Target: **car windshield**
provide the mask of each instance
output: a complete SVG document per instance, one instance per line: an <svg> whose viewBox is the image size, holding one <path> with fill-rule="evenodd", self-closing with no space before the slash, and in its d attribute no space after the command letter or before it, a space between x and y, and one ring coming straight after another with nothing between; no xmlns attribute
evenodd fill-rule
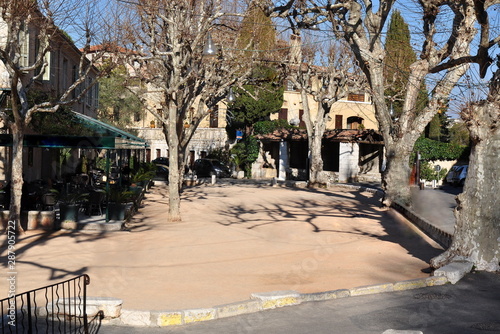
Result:
<svg viewBox="0 0 500 334"><path fill-rule="evenodd" d="M224 168L224 165L222 164L218 161L212 161L213 166L215 167Z"/></svg>

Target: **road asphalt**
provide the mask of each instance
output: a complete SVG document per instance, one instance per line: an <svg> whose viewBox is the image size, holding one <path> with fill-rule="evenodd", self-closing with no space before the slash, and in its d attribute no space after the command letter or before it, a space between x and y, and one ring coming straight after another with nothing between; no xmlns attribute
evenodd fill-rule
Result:
<svg viewBox="0 0 500 334"><path fill-rule="evenodd" d="M401 334L434 333L438 334L453 333L500 333L500 273L471 272L457 283L395 292L388 292L316 302L309 302L297 305L227 318L184 325L159 328L100 326L94 320L92 328L94 333L114 334L119 333L293 333L386 333ZM414 211L440 228L452 234L454 222L453 209L455 205L455 197L461 190L460 188L444 187L440 189L413 190Z"/></svg>
<svg viewBox="0 0 500 334"><path fill-rule="evenodd" d="M465 334L500 333L500 274L478 272L469 274L455 285L450 284L420 289L383 293L318 302L312 302L296 306L287 307L256 313L187 325L162 328L150 328L102 326L97 333L110 334L127 333L131 334L142 333L187 333L191 334L206 333L278 333L297 334L309 333L324 334L328 333L351 334L380 333L407 334L423 333L428 334Z"/></svg>

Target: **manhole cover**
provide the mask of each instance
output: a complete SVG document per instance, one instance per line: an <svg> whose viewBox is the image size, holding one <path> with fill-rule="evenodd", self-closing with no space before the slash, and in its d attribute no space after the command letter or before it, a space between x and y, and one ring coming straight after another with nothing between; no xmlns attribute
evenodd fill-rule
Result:
<svg viewBox="0 0 500 334"><path fill-rule="evenodd" d="M451 299L452 297L452 296L447 294L441 293L418 293L420 294L415 294L414 297L415 299L432 300L436 300Z"/></svg>
<svg viewBox="0 0 500 334"><path fill-rule="evenodd" d="M478 323L471 326L471 328L488 331L500 331L500 322L487 322L485 323Z"/></svg>

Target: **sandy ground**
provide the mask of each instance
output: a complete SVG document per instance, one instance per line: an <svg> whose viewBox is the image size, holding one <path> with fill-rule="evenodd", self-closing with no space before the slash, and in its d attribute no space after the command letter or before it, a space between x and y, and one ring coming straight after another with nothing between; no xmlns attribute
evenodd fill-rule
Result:
<svg viewBox="0 0 500 334"><path fill-rule="evenodd" d="M427 268L429 260L441 252L440 248L405 224L393 211L380 209L378 198L370 193L340 188L313 190L252 185L217 184L193 187L185 190L181 207L183 222L173 223L167 222L168 202L165 186L154 186L146 196L144 205L128 224L129 231L105 232L59 231L45 234L31 230L16 243L17 289L23 291L58 282L83 273L90 275L89 296L123 298L125 309L150 310L168 310L209 307L248 299L251 293L281 290L295 290L302 293L325 291L381 283L392 282L429 276L420 270ZM6 259L6 236L0 236L1 256L3 276L7 276ZM7 294L7 280L2 279L0 297Z"/></svg>

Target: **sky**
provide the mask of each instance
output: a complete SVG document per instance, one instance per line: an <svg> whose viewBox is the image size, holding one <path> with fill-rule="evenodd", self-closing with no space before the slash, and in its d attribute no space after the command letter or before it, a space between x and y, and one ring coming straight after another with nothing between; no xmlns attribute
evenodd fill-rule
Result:
<svg viewBox="0 0 500 334"><path fill-rule="evenodd" d="M60 27L71 35L77 46L83 45L84 39L82 34L83 23L87 17L91 16L95 22L102 22L111 19L112 15L116 13L115 4L124 5L124 1L116 0L51 0L56 9L64 9L65 16L60 16ZM468 73L454 90L450 102L450 117L457 118L460 109L465 101L484 97L487 92L488 81L496 67L492 66L484 79L479 78L478 67L473 65ZM422 21L417 0L401 0L396 2L394 7L400 11L410 27L413 47L417 55L421 49ZM320 26L321 31L303 30L304 40L312 45L325 45L333 39L333 35L326 26ZM437 43L439 38L446 39L451 28L451 21L449 13L442 12L440 26L442 30L438 36ZM500 15L498 15L499 5L495 11L491 10L492 34L500 34ZM279 38L287 39L290 32L286 22L278 21L277 30L280 34ZM493 59L499 54L499 47L497 46L489 52ZM429 87L432 87L437 77L429 77ZM96 25L93 27L101 32L105 30L105 26ZM378 8L378 2L375 2L374 11ZM276 4L285 0L274 0ZM473 48L477 47L477 42L474 42Z"/></svg>

